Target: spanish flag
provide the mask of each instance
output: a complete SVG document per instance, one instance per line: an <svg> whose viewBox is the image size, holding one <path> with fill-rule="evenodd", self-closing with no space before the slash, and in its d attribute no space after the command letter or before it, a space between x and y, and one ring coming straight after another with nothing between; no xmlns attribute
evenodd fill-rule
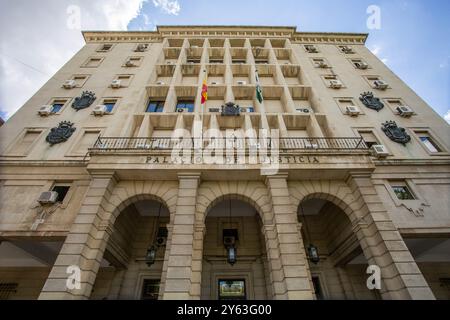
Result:
<svg viewBox="0 0 450 320"><path fill-rule="evenodd" d="M201 104L205 104L208 99L208 91L207 78L207 74L205 69L205 76L203 81L201 97Z"/></svg>

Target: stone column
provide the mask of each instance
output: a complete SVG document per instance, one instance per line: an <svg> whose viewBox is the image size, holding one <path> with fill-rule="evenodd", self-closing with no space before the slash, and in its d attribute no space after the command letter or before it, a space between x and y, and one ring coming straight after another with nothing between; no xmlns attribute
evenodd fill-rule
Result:
<svg viewBox="0 0 450 320"><path fill-rule="evenodd" d="M360 210L355 213L357 221L352 221L357 236L369 265L376 265L381 268L382 286L381 293L382 299L436 299L416 263L404 242L398 230L392 221L389 212L387 211L374 186L371 179L371 173L352 173L346 182L352 190L353 194L356 199L361 198L365 204Z"/></svg>
<svg viewBox="0 0 450 320"><path fill-rule="evenodd" d="M80 210L70 229L69 233L41 292L39 299L44 300L58 299L56 300L68 299L72 300L77 299L88 299L96 279L97 273L99 269L108 240L112 232L112 224L110 223L111 215L105 216L102 208L106 204L109 197L117 182L113 172L93 175L89 188L84 199ZM67 280L71 274L66 273L69 266L78 266L81 271L81 284L80 288L71 290L67 288Z"/></svg>
<svg viewBox="0 0 450 320"><path fill-rule="evenodd" d="M199 299L200 293L192 295L198 291L193 289L197 283L197 273L193 266L198 243L194 238L195 230L195 212L197 193L200 180L200 174L190 173L188 174L179 174L179 187L176 211L173 220L173 225L171 238L167 248L168 252L167 268L165 273L163 299L166 300L184 300Z"/></svg>
<svg viewBox="0 0 450 320"><path fill-rule="evenodd" d="M299 231L297 213L291 202L287 182L287 175L283 174L266 177L266 183L270 193L273 206L274 217L272 226L265 225L265 230L267 245L269 263L274 296L275 299L290 299L294 300L303 299L314 299L314 293L310 281L311 277L309 271L307 257L304 247L301 235Z"/></svg>

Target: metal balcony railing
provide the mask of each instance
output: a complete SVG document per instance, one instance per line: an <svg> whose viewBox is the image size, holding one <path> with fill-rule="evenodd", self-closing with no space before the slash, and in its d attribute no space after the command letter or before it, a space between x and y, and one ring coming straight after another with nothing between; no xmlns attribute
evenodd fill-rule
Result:
<svg viewBox="0 0 450 320"><path fill-rule="evenodd" d="M271 150L277 149L281 152L316 151L329 152L368 152L369 148L362 138L355 137L347 138L283 138L275 139L269 138L265 139L247 138L181 138L156 137L152 138L130 138L108 137L99 137L92 148L89 149L90 153L94 153L101 152L105 153L124 152L153 152L162 151L160 152L182 149L234 149L238 151L243 151L265 149Z"/></svg>

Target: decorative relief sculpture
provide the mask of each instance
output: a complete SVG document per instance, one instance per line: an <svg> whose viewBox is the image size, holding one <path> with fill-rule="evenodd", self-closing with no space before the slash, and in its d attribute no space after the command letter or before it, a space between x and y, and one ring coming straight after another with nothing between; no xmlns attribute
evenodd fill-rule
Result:
<svg viewBox="0 0 450 320"><path fill-rule="evenodd" d="M384 108L384 104L381 102L379 98L374 97L373 93L371 92L364 92L359 99L361 100L361 101L366 107L377 111L377 112L383 109Z"/></svg>
<svg viewBox="0 0 450 320"><path fill-rule="evenodd" d="M77 111L87 108L95 101L96 97L94 93L89 91L84 91L80 97L75 98L75 100L72 105L72 109L73 108Z"/></svg>
<svg viewBox="0 0 450 320"><path fill-rule="evenodd" d="M51 146L67 141L72 135L76 128L73 127L73 123L66 121L62 121L64 122L60 122L58 127L52 128L50 133L47 135L46 140Z"/></svg>
<svg viewBox="0 0 450 320"><path fill-rule="evenodd" d="M229 102L222 106L222 116L239 116L240 114L240 107L234 103L233 102Z"/></svg>
<svg viewBox="0 0 450 320"><path fill-rule="evenodd" d="M404 145L409 142L410 142L411 138L406 132L405 128L398 127L395 121L387 121L387 122L383 124L381 128L386 135L387 136L393 141Z"/></svg>

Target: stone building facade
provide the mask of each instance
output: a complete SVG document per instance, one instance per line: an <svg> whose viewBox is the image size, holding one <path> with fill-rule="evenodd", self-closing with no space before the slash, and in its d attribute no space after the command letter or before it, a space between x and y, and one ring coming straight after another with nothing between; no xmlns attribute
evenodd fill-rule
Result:
<svg viewBox="0 0 450 320"><path fill-rule="evenodd" d="M435 299L450 299L450 128L446 122L365 47L366 34L306 33L291 27L160 26L153 32L83 32L87 44L0 128L0 299ZM200 160L198 151L213 141L208 135L211 130L224 136L215 140L230 147L233 153L216 156L214 164ZM367 266L377 266L381 272L381 290L369 290ZM182 157L173 156L180 139L188 144ZM202 82L207 79L209 99L201 104ZM261 140L263 130L272 130L279 136ZM229 262L230 246L237 250L235 264ZM262 88L263 102L257 99L256 88ZM71 282L79 274L80 286L70 286ZM249 161L251 149L256 152L256 162ZM151 247L157 249L154 261L149 256Z"/></svg>

